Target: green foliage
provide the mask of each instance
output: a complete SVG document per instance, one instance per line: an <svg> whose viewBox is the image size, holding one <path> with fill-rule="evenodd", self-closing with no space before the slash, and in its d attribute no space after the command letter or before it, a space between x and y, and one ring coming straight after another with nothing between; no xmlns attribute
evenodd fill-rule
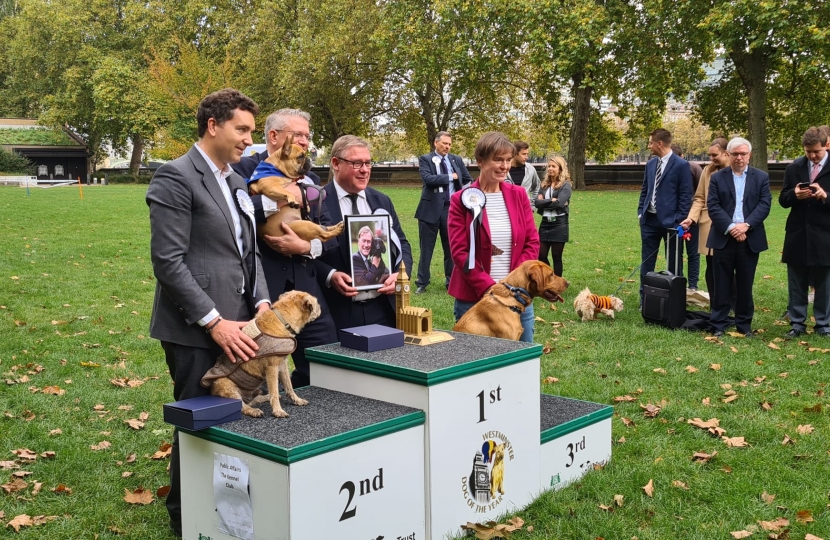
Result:
<svg viewBox="0 0 830 540"><path fill-rule="evenodd" d="M152 178L152 175L148 174L110 174L106 177L108 184L148 184Z"/></svg>
<svg viewBox="0 0 830 540"><path fill-rule="evenodd" d="M29 160L20 154L0 148L0 173L15 174L31 174L34 169L34 164Z"/></svg>
<svg viewBox="0 0 830 540"><path fill-rule="evenodd" d="M9 145L77 145L78 143L69 137L63 130L59 129L32 128L28 129L4 128L0 128L0 144Z"/></svg>

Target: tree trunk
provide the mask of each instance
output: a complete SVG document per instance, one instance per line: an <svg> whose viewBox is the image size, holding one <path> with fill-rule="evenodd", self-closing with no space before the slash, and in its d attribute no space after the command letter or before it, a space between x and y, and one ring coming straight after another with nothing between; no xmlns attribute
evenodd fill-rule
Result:
<svg viewBox="0 0 830 540"><path fill-rule="evenodd" d="M752 153L750 161L750 165L767 172L768 166L768 159L766 125L766 108L767 100L766 96L767 84L766 80L770 53L767 47L755 49L748 53L742 50L730 52L730 56L746 90L748 97L748 124L747 138L752 144Z"/></svg>
<svg viewBox="0 0 830 540"><path fill-rule="evenodd" d="M133 145L129 169L132 175L138 175L143 153L144 144L143 137L139 134L133 134L131 138Z"/></svg>
<svg viewBox="0 0 830 540"><path fill-rule="evenodd" d="M438 130L435 122L433 105L431 101L431 85L428 84L423 90L423 92L415 92L420 105L420 110L421 116L424 121L426 130L427 141L430 148L434 151L434 141Z"/></svg>
<svg viewBox="0 0 830 540"><path fill-rule="evenodd" d="M586 158L587 133L590 113L590 101L593 88L589 86L583 86L584 73L580 72L572 75L573 92L572 122L571 126L567 161L570 171L571 181L574 189L585 189L585 184L584 174Z"/></svg>

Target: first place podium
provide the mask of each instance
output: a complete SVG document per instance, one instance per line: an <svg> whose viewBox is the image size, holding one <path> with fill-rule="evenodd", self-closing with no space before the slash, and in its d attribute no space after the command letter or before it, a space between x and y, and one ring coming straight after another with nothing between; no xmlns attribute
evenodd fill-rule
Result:
<svg viewBox="0 0 830 540"><path fill-rule="evenodd" d="M452 332L455 340L424 347L408 346L373 352L362 352L335 344L309 349L305 352L311 364L311 385L420 409L426 412L425 442L427 538L437 540L460 533L460 526L466 522L483 522L523 508L540 493L540 396L539 391L541 346Z"/></svg>

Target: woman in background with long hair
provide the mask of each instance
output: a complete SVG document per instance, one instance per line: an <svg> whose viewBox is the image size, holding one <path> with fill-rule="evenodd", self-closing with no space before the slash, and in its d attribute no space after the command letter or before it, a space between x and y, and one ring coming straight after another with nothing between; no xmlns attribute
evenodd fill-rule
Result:
<svg viewBox="0 0 830 540"><path fill-rule="evenodd" d="M538 259L542 262L550 265L548 258L548 253L552 254L553 262L552 268L557 276L562 276L563 270L562 256L565 244L569 239L569 227L568 223L569 203L572 191L572 187L566 161L560 156L554 156L549 159L545 177L541 184L535 203L537 211L543 218L539 227L540 248Z"/></svg>

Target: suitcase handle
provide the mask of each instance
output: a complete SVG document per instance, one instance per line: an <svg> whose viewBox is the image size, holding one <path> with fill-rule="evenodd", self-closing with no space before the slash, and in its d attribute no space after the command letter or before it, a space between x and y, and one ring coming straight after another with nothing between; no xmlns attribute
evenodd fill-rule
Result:
<svg viewBox="0 0 830 540"><path fill-rule="evenodd" d="M665 256L666 262L666 274L673 275L677 275L670 272L669 267L669 239L673 232L675 236L676 247L675 245L675 249L676 255L675 266L675 271L677 271L680 266L680 259L681 237L676 229L667 229L666 250Z"/></svg>

